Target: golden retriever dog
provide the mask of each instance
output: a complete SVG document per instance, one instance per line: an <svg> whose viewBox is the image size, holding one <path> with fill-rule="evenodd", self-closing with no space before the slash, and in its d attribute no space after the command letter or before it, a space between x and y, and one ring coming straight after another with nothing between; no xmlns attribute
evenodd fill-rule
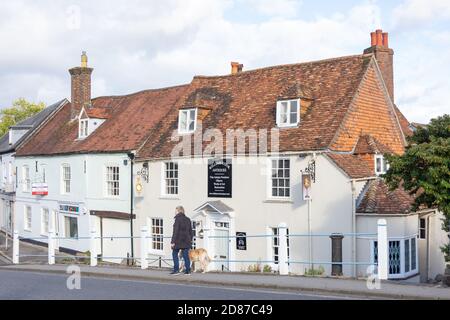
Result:
<svg viewBox="0 0 450 320"><path fill-rule="evenodd" d="M208 265L211 261L211 259L208 254L206 249L200 248L198 249L190 249L189 252L189 258L191 262L191 270L195 272L195 262L199 262L202 270L202 273L205 273ZM180 266L180 271L184 270L185 268L185 262L182 258L182 253L180 250L179 255L179 257L181 261Z"/></svg>

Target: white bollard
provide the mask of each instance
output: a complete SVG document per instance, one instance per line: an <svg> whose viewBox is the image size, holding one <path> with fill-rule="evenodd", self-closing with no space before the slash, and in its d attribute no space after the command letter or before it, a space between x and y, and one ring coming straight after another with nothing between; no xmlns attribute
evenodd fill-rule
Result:
<svg viewBox="0 0 450 320"><path fill-rule="evenodd" d="M19 264L19 237L18 232L19 231L15 230L13 232L13 252L12 254L13 264Z"/></svg>
<svg viewBox="0 0 450 320"><path fill-rule="evenodd" d="M55 263L55 246L54 233L53 229L50 229L48 233L48 264L50 265L54 265Z"/></svg>
<svg viewBox="0 0 450 320"><path fill-rule="evenodd" d="M379 219L378 222L377 232L378 236L378 276L380 280L388 280L388 266L389 262L388 255L388 246L387 227L387 223L385 219Z"/></svg>
<svg viewBox="0 0 450 320"><path fill-rule="evenodd" d="M94 267L97 266L98 261L97 256L96 236L96 229L94 228L92 228L90 235L90 266Z"/></svg>
<svg viewBox="0 0 450 320"><path fill-rule="evenodd" d="M278 264L279 262L279 274L282 275L288 275L289 273L288 258L287 235L287 227L286 223L280 223L278 227L279 233L278 235L279 239L279 256L278 254L279 259Z"/></svg>
<svg viewBox="0 0 450 320"><path fill-rule="evenodd" d="M149 265L148 261L147 257L148 259L148 227L146 226L142 226L141 229L141 269L148 269L148 265Z"/></svg>

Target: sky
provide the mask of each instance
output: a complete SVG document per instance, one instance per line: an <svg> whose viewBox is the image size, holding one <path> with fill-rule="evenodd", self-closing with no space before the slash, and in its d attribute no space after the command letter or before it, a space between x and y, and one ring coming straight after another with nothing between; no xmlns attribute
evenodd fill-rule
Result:
<svg viewBox="0 0 450 320"><path fill-rule="evenodd" d="M336 1L314 0L135 0L120 1L112 0L81 1L21 0L10 1L0 0L0 108L9 107L19 96L31 101L49 104L70 96L70 76L67 69L79 65L81 52L87 51L90 66L94 68L92 76L92 96L115 95L126 94L146 89L189 83L194 75L217 75L230 73L230 61L243 62L245 70L275 65L303 62L348 55L359 54L370 45L370 32L380 28L389 33L390 47L394 49L395 103L411 122L427 123L431 118L450 112L450 0L344 0Z"/></svg>

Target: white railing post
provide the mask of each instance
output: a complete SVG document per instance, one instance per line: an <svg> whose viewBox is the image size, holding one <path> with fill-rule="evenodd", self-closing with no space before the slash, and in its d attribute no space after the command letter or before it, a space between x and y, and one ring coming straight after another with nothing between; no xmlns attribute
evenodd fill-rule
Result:
<svg viewBox="0 0 450 320"><path fill-rule="evenodd" d="M18 232L19 231L15 230L13 232L13 252L12 254L13 264L18 264L19 262L19 237Z"/></svg>
<svg viewBox="0 0 450 320"><path fill-rule="evenodd" d="M213 248L212 245L214 242L209 238L211 235L210 229L208 228L204 228L203 231L203 245L204 247L210 255L211 258L212 256L212 260L215 260L215 256L216 248ZM213 269L213 265L216 265L215 261L214 263L211 263L207 264L206 271L214 270ZM214 255L211 254L214 253Z"/></svg>
<svg viewBox="0 0 450 320"><path fill-rule="evenodd" d="M388 255L388 246L387 227L387 223L385 219L379 219L377 229L378 239L378 246L377 250L378 258L378 278L381 280L388 280L388 266L389 262Z"/></svg>
<svg viewBox="0 0 450 320"><path fill-rule="evenodd" d="M50 265L54 265L55 263L55 247L54 230L52 229L51 228L48 232L48 264Z"/></svg>
<svg viewBox="0 0 450 320"><path fill-rule="evenodd" d="M148 269L148 264L149 266L148 259L148 227L146 226L142 226L141 229L141 269Z"/></svg>
<svg viewBox="0 0 450 320"><path fill-rule="evenodd" d="M287 235L287 227L286 223L280 223L278 227L279 233L278 231L279 243L279 256L278 254L279 259L278 264L279 262L279 274L282 275L288 275L289 273L288 258Z"/></svg>
<svg viewBox="0 0 450 320"><path fill-rule="evenodd" d="M96 236L96 231L95 227L93 227L90 234L90 266L94 267L97 266L98 261L97 256Z"/></svg>

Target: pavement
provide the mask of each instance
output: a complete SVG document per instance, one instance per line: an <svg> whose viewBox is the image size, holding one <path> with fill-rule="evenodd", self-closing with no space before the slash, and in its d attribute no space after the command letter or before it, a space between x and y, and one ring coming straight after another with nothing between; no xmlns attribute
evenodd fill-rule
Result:
<svg viewBox="0 0 450 320"><path fill-rule="evenodd" d="M347 279L320 277L288 276L241 273L195 273L189 276L182 275L178 276L169 275L168 270L154 269L142 270L138 268L124 267L120 266L114 267L109 266L93 267L85 265L79 265L82 277L91 277L122 280L152 281L190 285L211 285L220 287L274 290L307 294L325 294L354 296L362 298L407 299L441 299L450 300L450 288L420 284L408 284L392 281L382 281L379 289L369 289L366 280ZM1 266L0 271L22 271L58 274L66 274L67 265L37 265L15 265Z"/></svg>
<svg viewBox="0 0 450 320"><path fill-rule="evenodd" d="M382 281L379 289L369 289L366 280L349 279L325 277L283 276L272 274L234 273L218 273L214 272L203 274L195 273L190 276L171 276L167 270L157 269L140 270L142 269L116 265L112 266L108 265L93 267L86 265L79 265L83 276L121 280L152 281L190 285L207 285L253 289L278 290L307 294L324 294L357 296L361 298L417 299L443 299L450 300L450 289L430 284L414 284L396 281ZM32 244L20 242L20 255L30 255L34 257L21 257L19 265L11 265L12 250L11 243L7 251L4 246L4 234L0 232L0 271L6 271L22 271L59 274L66 274L68 264L47 265L47 248ZM59 256L69 257L71 256L58 253ZM60 258L55 262L59 263L65 258Z"/></svg>
<svg viewBox="0 0 450 320"><path fill-rule="evenodd" d="M15 271L0 271L1 282L0 295L0 300L26 300L30 299L37 300L76 300L80 299L87 300L94 300L98 299L107 300L174 300L178 301L197 300L306 300L352 299L351 297L326 295L319 295L299 292L262 289L255 289L231 287L177 283L169 283L140 280L126 280L92 277L81 277L78 287L73 286L67 287L67 281L70 275Z"/></svg>

